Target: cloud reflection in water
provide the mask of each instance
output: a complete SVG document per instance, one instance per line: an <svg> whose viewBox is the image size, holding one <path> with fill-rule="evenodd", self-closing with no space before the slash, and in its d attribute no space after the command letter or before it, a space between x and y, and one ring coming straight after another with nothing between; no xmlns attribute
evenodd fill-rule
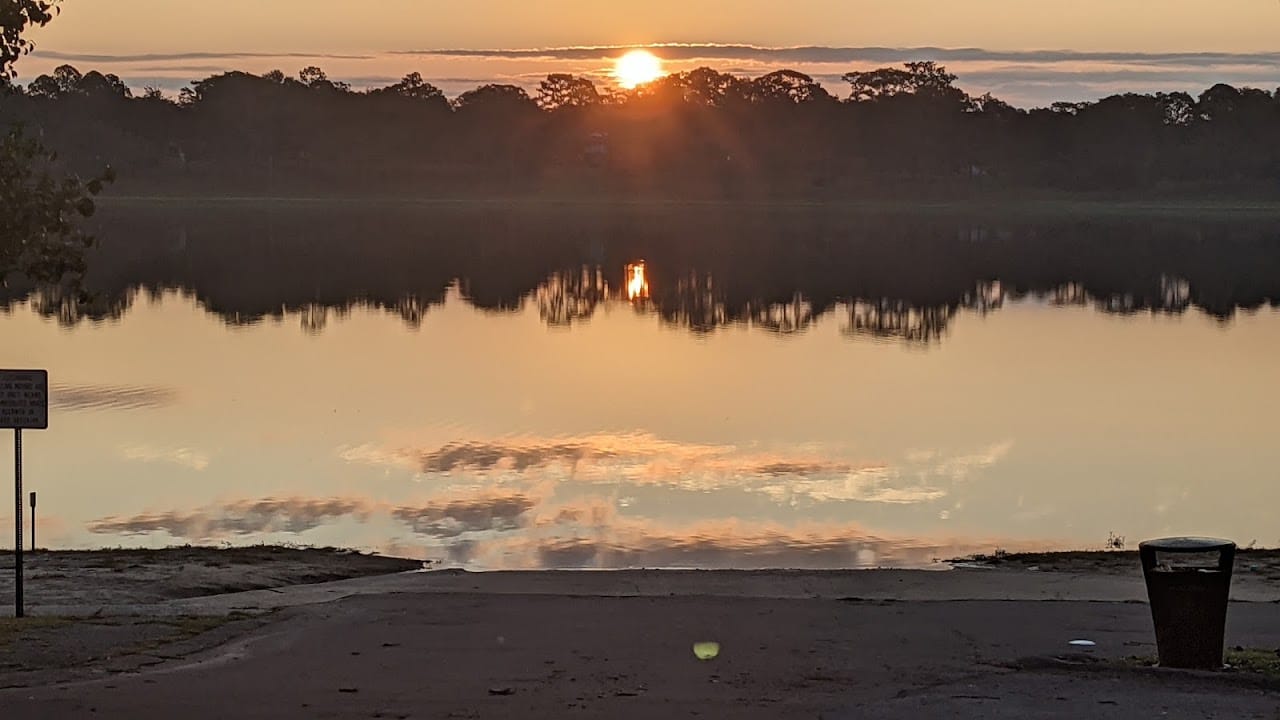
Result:
<svg viewBox="0 0 1280 720"><path fill-rule="evenodd" d="M176 448L160 447L144 444L125 445L119 449L119 454L122 459L143 462L160 462L171 463L197 471L203 471L207 469L211 461L209 454L197 449L182 447Z"/></svg>
<svg viewBox="0 0 1280 720"><path fill-rule="evenodd" d="M497 497L469 500L460 500L422 507L398 507L391 510L391 516L408 525L416 534L445 539L458 537L464 534L484 531L503 532L519 529L522 525L521 518L536 505L533 500L521 494L508 497Z"/></svg>
<svg viewBox="0 0 1280 720"><path fill-rule="evenodd" d="M163 532L180 539L204 541L269 532L300 533L317 527L326 522L349 516L366 520L374 506L366 500L333 498L327 499L289 498L238 501L221 506L185 512L173 511L140 514L125 518L107 517L89 523L87 529L94 534L136 535Z"/></svg>
<svg viewBox="0 0 1280 720"><path fill-rule="evenodd" d="M933 452L913 452L894 463L823 459L821 451L743 451L734 446L673 442L645 433L625 433L553 438L526 437L457 441L423 449L370 444L341 449L339 456L346 461L403 468L427 476L480 475L490 480L524 483L572 481L586 486L627 484L673 488L695 492L730 490L763 494L780 503L850 501L901 504L935 501L948 495L949 487L1000 461L1013 448L1010 441L997 442L969 453L950 455Z"/></svg>
<svg viewBox="0 0 1280 720"><path fill-rule="evenodd" d="M177 511L105 518L89 523L89 530L97 534L131 536L163 532L178 540L206 542L266 533L300 533L349 518L368 523L380 514L405 524L424 541L416 546L401 542L383 550L405 554L426 552L436 559L477 569L670 567L734 568L833 568L927 565L940 558L993 547L997 540L906 538L878 535L854 524L808 523L799 527L785 527L776 523L726 520L680 525L649 518L621 516L616 504L601 498L565 504L516 494L485 496L411 506L395 506L359 498L245 500L187 512Z"/></svg>
<svg viewBox="0 0 1280 720"><path fill-rule="evenodd" d="M298 535L344 521L400 527L401 533L378 531L404 553L406 530L413 538L415 552L471 568L758 567L822 568L928 564L935 558L994 546L987 540L889 536L852 522L782 522L725 504L722 518L679 520L684 493L750 493L783 507L800 503L931 504L946 499L953 487L1001 460L1011 449L1011 443L996 443L966 454L910 453L894 463L858 463L845 459L822 460L820 450L743 451L733 446L666 441L645 433L548 438L469 439L422 448L364 445L339 452L349 462L396 467L419 477L423 500L396 503L360 497L243 500L199 509L103 518L88 524L94 534L128 536L161 533L186 541L214 541L284 533ZM668 492L650 517L620 498L646 487Z"/></svg>
<svg viewBox="0 0 1280 720"><path fill-rule="evenodd" d="M177 391L171 388L160 386L145 386L86 384L79 385L54 383L50 387L50 406L55 409L78 410L128 410L164 407L172 405L177 401Z"/></svg>

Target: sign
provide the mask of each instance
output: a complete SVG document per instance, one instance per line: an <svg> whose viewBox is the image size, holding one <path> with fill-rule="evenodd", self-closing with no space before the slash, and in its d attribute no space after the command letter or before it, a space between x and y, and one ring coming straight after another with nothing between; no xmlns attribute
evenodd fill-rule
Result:
<svg viewBox="0 0 1280 720"><path fill-rule="evenodd" d="M46 370L0 370L0 429L48 429L48 375Z"/></svg>
<svg viewBox="0 0 1280 720"><path fill-rule="evenodd" d="M24 617L22 536L23 520L22 487L22 429L48 429L48 375L46 370L0 370L0 429L14 429L15 487L15 546L14 551L15 589L15 617ZM35 496L33 492L31 499L34 514Z"/></svg>

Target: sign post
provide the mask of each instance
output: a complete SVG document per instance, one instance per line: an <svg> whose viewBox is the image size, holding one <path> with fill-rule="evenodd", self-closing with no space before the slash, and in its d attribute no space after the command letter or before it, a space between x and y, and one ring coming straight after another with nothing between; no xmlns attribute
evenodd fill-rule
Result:
<svg viewBox="0 0 1280 720"><path fill-rule="evenodd" d="M23 509L22 474L22 429L48 429L48 378L46 370L0 370L0 428L14 429L15 468L15 617L24 617L23 584Z"/></svg>
<svg viewBox="0 0 1280 720"><path fill-rule="evenodd" d="M24 615L23 582L24 578L22 540L23 513L22 494L22 447L21 438L22 428L15 427L15 526L15 553L14 557L15 571L15 617L21 619Z"/></svg>

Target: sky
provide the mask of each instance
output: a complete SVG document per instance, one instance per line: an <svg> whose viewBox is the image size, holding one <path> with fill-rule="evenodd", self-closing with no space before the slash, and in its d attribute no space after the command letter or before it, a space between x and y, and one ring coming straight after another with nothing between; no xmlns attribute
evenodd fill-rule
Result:
<svg viewBox="0 0 1280 720"><path fill-rule="evenodd" d="M960 75L960 85L973 92L990 91L1024 105L1097 97L1119 91L1200 90L1218 80L1273 89L1280 84L1280 56L1273 38L1280 36L1280 1L1271 0L1076 0L1054 3L1031 0L777 0L590 2L578 0L470 0L464 3L423 0L380 0L374 4L325 0L222 0L216 3L181 0L64 0L62 16L34 35L39 52L18 66L27 80L63 62L115 72L133 85L152 84L172 91L193 79L233 68L259 72L279 67L289 73L313 63L360 88L389 82L415 69L452 94L489 81L532 84L548 72L576 72L607 81L614 49L566 52L565 48L675 43L693 47L656 49L674 71L705 65L749 75L786 67L807 71L837 91L841 73L912 59L939 59ZM442 50L497 51L465 55L437 53Z"/></svg>

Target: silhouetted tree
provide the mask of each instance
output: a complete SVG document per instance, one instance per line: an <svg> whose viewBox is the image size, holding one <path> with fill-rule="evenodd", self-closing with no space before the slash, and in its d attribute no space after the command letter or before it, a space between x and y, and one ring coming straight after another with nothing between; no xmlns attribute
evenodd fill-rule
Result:
<svg viewBox="0 0 1280 720"><path fill-rule="evenodd" d="M92 196L101 191L103 182L111 180L110 173L84 184L74 176L60 176L52 165L54 157L39 141L25 136L20 126L13 126L0 137L0 286L15 272L36 280L57 283L63 281L68 274L79 274L84 269L83 252L92 239L80 230L75 220L94 213ZM37 0L8 0L0 4L0 77L13 78L12 65L17 58L31 50L31 43L22 36L26 28L48 24L56 10L54 3ZM54 77L59 86L79 81L79 72L65 72L64 67L55 71Z"/></svg>
<svg viewBox="0 0 1280 720"><path fill-rule="evenodd" d="M1165 93L1161 92L1155 95L1157 101L1163 109L1165 124L1183 127L1188 126L1195 120L1196 102L1188 93L1182 92Z"/></svg>
<svg viewBox="0 0 1280 720"><path fill-rule="evenodd" d="M37 77L28 84L27 93L34 97L57 98L61 93L61 89L56 79L50 75L45 74Z"/></svg>
<svg viewBox="0 0 1280 720"><path fill-rule="evenodd" d="M1000 99L995 97L990 93L986 93L981 96L971 99L971 107L976 112L998 117L1002 119L1011 119L1023 114L1020 110Z"/></svg>
<svg viewBox="0 0 1280 720"><path fill-rule="evenodd" d="M67 274L80 274L84 271L83 250L91 244L91 237L81 232L75 220L93 215L95 205L89 197L101 191L103 179L96 179L83 186L77 178L59 178L47 167L53 156L35 141L22 135L15 128L0 139L0 221L0 284L11 271L42 281L58 282Z"/></svg>
<svg viewBox="0 0 1280 720"><path fill-rule="evenodd" d="M830 94L816 81L809 75L790 70L778 70L755 79L750 83L749 96L754 102L761 103L796 104L832 100Z"/></svg>
<svg viewBox="0 0 1280 720"><path fill-rule="evenodd" d="M461 94L454 100L453 105L458 111L480 111L498 113L506 111L522 112L535 109L536 105L523 88L508 84L487 84Z"/></svg>
<svg viewBox="0 0 1280 720"><path fill-rule="evenodd" d="M23 35L29 28L43 26L50 22L58 10L56 0L5 0L0 6L0 74L13 79L16 75L13 66L18 58L32 50L32 43Z"/></svg>
<svg viewBox="0 0 1280 720"><path fill-rule="evenodd" d="M676 75L675 79L684 88L686 102L703 105L721 107L749 101L752 93L752 83L736 76L720 72L708 67L700 67L688 72Z"/></svg>
<svg viewBox="0 0 1280 720"><path fill-rule="evenodd" d="M299 81L304 85L310 88L317 89L337 90L345 92L350 90L350 85L344 82L331 80L325 72L321 68L314 66L309 66L299 71Z"/></svg>
<svg viewBox="0 0 1280 720"><path fill-rule="evenodd" d="M76 68L72 66L64 64L56 68L53 72L53 78L57 84L61 93L66 94L74 93L78 90L83 78L83 74Z"/></svg>
<svg viewBox="0 0 1280 720"><path fill-rule="evenodd" d="M546 110L575 107L586 107L600 103L600 96L592 82L587 78L561 73L554 73L546 77L539 85L536 98L537 106Z"/></svg>
<svg viewBox="0 0 1280 720"><path fill-rule="evenodd" d="M903 96L919 96L961 102L968 97L953 84L958 78L934 61L908 62L901 68L882 68L869 71L858 71L846 73L842 78L851 88L849 100L853 102L862 102L882 100Z"/></svg>
<svg viewBox="0 0 1280 720"><path fill-rule="evenodd" d="M323 84L328 84L329 80L327 75L321 68L314 66L309 66L299 71L299 79L301 83L309 87L313 87Z"/></svg>
<svg viewBox="0 0 1280 720"><path fill-rule="evenodd" d="M107 97L132 98L132 92L119 77L113 74L102 74L96 71L91 71L80 79L76 86L76 90L82 94L95 97Z"/></svg>
<svg viewBox="0 0 1280 720"><path fill-rule="evenodd" d="M424 81L420 73L413 72L408 74L399 82L376 92L388 93L404 98L435 103L444 100L444 93L437 87Z"/></svg>

